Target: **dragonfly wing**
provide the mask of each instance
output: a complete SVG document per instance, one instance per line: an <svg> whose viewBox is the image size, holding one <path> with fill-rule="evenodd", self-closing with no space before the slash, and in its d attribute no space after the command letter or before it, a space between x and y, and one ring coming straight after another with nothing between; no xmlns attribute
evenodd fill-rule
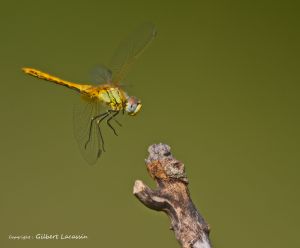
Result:
<svg viewBox="0 0 300 248"><path fill-rule="evenodd" d="M110 68L112 72L112 82L115 84L119 84L121 80L125 77L127 73L130 68L151 42L155 38L156 34L156 30L154 24L150 23L145 23L142 25L131 34L122 42L120 44L112 58L110 65Z"/></svg>
<svg viewBox="0 0 300 248"><path fill-rule="evenodd" d="M93 82L97 84L110 83L112 80L112 74L111 70L106 67L107 66L101 65L97 65L92 71L92 82Z"/></svg>
<svg viewBox="0 0 300 248"><path fill-rule="evenodd" d="M105 114L105 110L101 104L97 99L92 99L83 95L81 101L75 104L74 109L73 121L74 125L74 134L81 152L86 161L90 164L95 164L97 160L101 155L103 151L104 147L103 139L100 128L96 120L91 122L92 118L101 114L102 110Z"/></svg>

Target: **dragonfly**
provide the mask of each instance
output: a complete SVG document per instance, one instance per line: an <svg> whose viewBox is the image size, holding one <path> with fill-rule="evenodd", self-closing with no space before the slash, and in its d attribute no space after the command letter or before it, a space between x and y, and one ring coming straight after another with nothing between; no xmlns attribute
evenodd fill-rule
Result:
<svg viewBox="0 0 300 248"><path fill-rule="evenodd" d="M130 116L134 116L141 111L142 103L137 97L128 95L122 86L122 81L126 76L131 67L150 44L156 36L157 32L153 23L144 23L134 31L124 40L120 44L112 57L109 68L103 65L99 66L95 72L95 82L82 84L65 80L36 69L27 67L22 68L23 72L34 77L67 87L78 92L82 98L79 103L75 105L73 117L74 129L74 134L81 152L86 161L91 165L95 164L105 150L101 124L105 122L115 135L118 135L112 123L113 121L121 127L121 123L115 118L121 113L126 113Z"/></svg>

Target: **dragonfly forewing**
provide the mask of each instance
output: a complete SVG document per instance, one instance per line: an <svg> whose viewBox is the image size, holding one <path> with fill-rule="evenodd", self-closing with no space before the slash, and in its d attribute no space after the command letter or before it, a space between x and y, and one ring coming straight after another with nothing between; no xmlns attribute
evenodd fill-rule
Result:
<svg viewBox="0 0 300 248"><path fill-rule="evenodd" d="M126 76L128 71L138 58L144 51L156 36L156 29L154 24L146 22L139 27L132 33L123 41L119 45L110 62L109 67L112 72L112 83L119 84L122 79Z"/></svg>

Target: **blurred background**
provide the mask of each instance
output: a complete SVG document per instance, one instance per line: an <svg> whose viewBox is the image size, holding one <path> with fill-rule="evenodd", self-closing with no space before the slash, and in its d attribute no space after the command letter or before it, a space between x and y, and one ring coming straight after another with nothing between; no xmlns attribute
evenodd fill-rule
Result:
<svg viewBox="0 0 300 248"><path fill-rule="evenodd" d="M184 162L189 179L192 199L211 227L211 239L214 247L300 247L299 235L300 182L299 123L299 79L299 7L297 1L113 1L2 1L0 12L0 25L2 32L0 41L1 95L0 187L1 191L0 220L0 247L179 247L173 233L169 228L170 223L166 215L146 209L132 194L133 183L138 178L155 188L154 184L147 174L144 163L149 145L160 142L169 144L175 157ZM126 80L129 93L137 96L143 101L143 109L136 118L122 117L123 128L118 128L119 136L115 137L105 126L106 151L95 167L89 166L81 156L73 136L72 111L78 95L68 89L24 75L21 71L22 66L34 67L75 82L90 82L90 70L96 65L108 62L120 41L145 20L154 22L157 27L158 36L132 69ZM39 233L56 234L86 234L89 240L11 241L7 235L34 235Z"/></svg>

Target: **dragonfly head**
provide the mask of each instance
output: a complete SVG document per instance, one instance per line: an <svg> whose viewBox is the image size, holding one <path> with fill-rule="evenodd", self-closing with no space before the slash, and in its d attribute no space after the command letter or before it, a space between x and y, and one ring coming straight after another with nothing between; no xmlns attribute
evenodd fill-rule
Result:
<svg viewBox="0 0 300 248"><path fill-rule="evenodd" d="M128 114L132 116L136 115L141 109L142 105L140 99L139 101L136 97L130 96L132 97L128 97L127 100L125 109Z"/></svg>

